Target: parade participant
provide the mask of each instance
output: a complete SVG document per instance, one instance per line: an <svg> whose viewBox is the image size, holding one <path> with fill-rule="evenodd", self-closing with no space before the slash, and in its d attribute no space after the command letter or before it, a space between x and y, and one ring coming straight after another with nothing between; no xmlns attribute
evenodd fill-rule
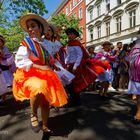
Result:
<svg viewBox="0 0 140 140"><path fill-rule="evenodd" d="M94 58L96 55L95 51L95 47L94 46L90 46L88 49L89 54L90 58Z"/></svg>
<svg viewBox="0 0 140 140"><path fill-rule="evenodd" d="M128 76L129 78L128 74L128 70L129 66L127 61L125 60L127 56L127 54L129 50L128 51L129 47L128 49L129 45L128 44L124 44L122 49L118 57L120 61L119 63L118 70L118 74L120 74L119 85L119 91L124 91L127 86L128 88L128 83L129 79Z"/></svg>
<svg viewBox="0 0 140 140"><path fill-rule="evenodd" d="M105 72L100 75L99 75L98 79L101 81L101 87L99 91L100 95L106 97L108 96L107 93L109 86L109 82L110 84L113 80L113 74L111 69ZM101 45L103 46L103 50L101 52L97 53L95 58L98 59L102 60L103 61L107 60L107 61L111 62L116 60L117 56L117 53L116 55L112 55L110 51L112 43L108 41L106 41Z"/></svg>
<svg viewBox="0 0 140 140"><path fill-rule="evenodd" d="M48 47L52 47L50 48L46 48L48 49L50 54L53 55L56 60L59 61L64 68L66 67L64 61L65 55L66 53L64 48L60 42L60 31L57 29L58 27L54 25L49 23L49 27L47 31L46 31L44 35L45 35L45 39L47 39L51 45L47 45Z"/></svg>
<svg viewBox="0 0 140 140"><path fill-rule="evenodd" d="M118 70L120 63L120 61L119 56L114 62L113 67L114 75L113 84L112 82L113 89L114 87L117 91L119 87L120 73L119 75ZM115 49L116 48L115 50L114 48L114 55L118 54L119 55L122 50L123 45L122 42L117 42Z"/></svg>
<svg viewBox="0 0 140 140"><path fill-rule="evenodd" d="M87 48L89 55L90 59L93 59L96 55L95 50L95 46L91 45L93 46L91 46ZM86 90L88 91L92 91L95 90L98 82L93 82L95 83L90 84Z"/></svg>
<svg viewBox="0 0 140 140"><path fill-rule="evenodd" d="M0 76L1 74L0 78L1 76L0 80L2 83L0 85L0 95L3 95L2 98L4 102L6 99L6 94L4 93L8 92L8 88L12 86L13 78L13 72L15 72L16 68L14 61L14 57L12 53L11 54L9 50L5 45L5 39L1 34L0 37Z"/></svg>
<svg viewBox="0 0 140 140"><path fill-rule="evenodd" d="M55 42L56 38L56 33L55 35L56 30L55 32L56 28L54 25L53 25L49 23L49 25L48 30L44 33L46 34L44 34L46 39L50 41Z"/></svg>
<svg viewBox="0 0 140 140"><path fill-rule="evenodd" d="M140 50L139 52L140 48L140 29L138 32L137 38L138 37L137 41L136 39L136 43L135 45L131 50L128 58L129 66L129 80L128 93L130 94L134 94L136 95L137 109L136 113L133 119L133 123L136 124L140 124Z"/></svg>
<svg viewBox="0 0 140 140"><path fill-rule="evenodd" d="M55 30L55 26L51 24L48 24L48 28L45 32L44 30L44 37L46 40L45 44L46 43L49 44L45 46L47 50L48 50L50 54L54 56L58 51L59 53L59 51L62 46L63 45L59 42L60 41L56 39Z"/></svg>
<svg viewBox="0 0 140 140"><path fill-rule="evenodd" d="M46 20L42 17L33 13L29 13L29 14L21 16L20 19L20 25L23 30L29 34L29 37L27 37L23 40L21 44L22 44L19 48L16 55L16 64L18 68L15 74L14 73L13 89L13 93L16 100L22 101L26 100L30 100L31 110L31 126L34 131L34 132L38 132L41 128L45 133L49 133L49 135L52 131L48 128L49 106L60 107L66 104L67 102L67 95L60 81L60 80L56 74L51 68L50 66L54 65L55 62L51 59L53 58L45 48L47 48L46 45L48 45L46 40L42 38L42 35L44 35L44 30L46 31L48 28L48 24ZM39 105L41 108L42 126L39 125L37 114L38 109Z"/></svg>
<svg viewBox="0 0 140 140"><path fill-rule="evenodd" d="M98 75L105 71L105 70L108 66L108 62L106 63L100 63L100 61L92 59L90 59L89 55L86 50L82 45L76 38L79 37L79 33L73 28L69 28L65 31L69 39L67 49L67 55L65 60L66 66L67 64L67 69L75 75L75 77L72 82L72 84L68 85L67 88L70 94L70 104L75 105L81 104L80 103L80 98L79 93L89 86L89 84L94 82Z"/></svg>

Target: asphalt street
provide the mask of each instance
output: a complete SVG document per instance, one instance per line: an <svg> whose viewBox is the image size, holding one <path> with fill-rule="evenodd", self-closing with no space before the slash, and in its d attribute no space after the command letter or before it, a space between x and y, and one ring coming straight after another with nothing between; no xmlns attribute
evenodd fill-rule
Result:
<svg viewBox="0 0 140 140"><path fill-rule="evenodd" d="M136 109L135 102L131 100L129 96L126 93L109 92L110 98L105 99L100 97L98 93L94 92L82 92L81 97L82 104L81 106L65 108L60 108L59 111L52 108L50 113L49 122L49 126L54 132L53 136L47 137L49 136L44 134L40 131L37 135L33 132L30 126L30 111L29 102L27 101L21 103L15 101L11 94L8 97L7 104L4 106L0 106L0 140L140 140L140 125L134 125L131 121L131 117L133 116ZM39 117L40 120L40 114Z"/></svg>

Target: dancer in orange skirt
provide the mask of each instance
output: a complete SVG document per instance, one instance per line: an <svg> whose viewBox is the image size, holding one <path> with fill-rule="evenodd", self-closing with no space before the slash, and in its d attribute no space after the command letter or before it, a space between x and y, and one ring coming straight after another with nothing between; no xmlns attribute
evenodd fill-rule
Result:
<svg viewBox="0 0 140 140"><path fill-rule="evenodd" d="M31 110L31 125L34 132L39 132L40 128L41 129L46 133L50 133L52 132L48 127L47 123L48 125L49 109L49 105L57 107L60 107L66 104L67 104L67 95L60 81L60 80L56 74L51 68L50 66L55 64L54 63L53 58L46 49L45 50L47 44L45 39L41 38L44 33L44 29L46 31L48 28L48 24L46 20L40 16L37 15L32 13L28 14L20 17L20 24L21 28L29 34L29 37L26 37L22 42L20 47L19 48L15 58L16 58L16 65L18 69L14 75L13 88L13 93L16 100L22 101L26 100L30 100ZM41 108L42 126L40 126L38 121L37 112L39 105Z"/></svg>

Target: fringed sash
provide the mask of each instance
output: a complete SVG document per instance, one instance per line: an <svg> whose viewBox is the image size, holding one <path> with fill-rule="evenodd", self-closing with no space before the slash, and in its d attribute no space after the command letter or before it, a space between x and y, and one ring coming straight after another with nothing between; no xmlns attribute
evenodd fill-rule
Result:
<svg viewBox="0 0 140 140"><path fill-rule="evenodd" d="M35 41L32 41L34 40L30 38L26 38L22 41L22 45L25 46L32 51L35 55L36 56L39 58L43 65L44 64L45 65L46 64L50 64L50 55L48 51L44 49L42 45L39 43Z"/></svg>
<svg viewBox="0 0 140 140"><path fill-rule="evenodd" d="M133 47L129 55L129 60L130 64L133 64L134 62L138 57L139 55L140 57L140 44L138 44L134 47Z"/></svg>

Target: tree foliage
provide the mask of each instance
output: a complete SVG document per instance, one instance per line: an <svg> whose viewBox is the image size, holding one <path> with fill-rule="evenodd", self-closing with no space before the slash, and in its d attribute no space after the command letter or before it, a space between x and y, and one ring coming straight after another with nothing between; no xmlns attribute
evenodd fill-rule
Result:
<svg viewBox="0 0 140 140"><path fill-rule="evenodd" d="M13 23L6 27L2 28L0 28L0 33L5 37L6 41L6 45L9 49L9 50L13 52L14 51L16 51L19 46L21 41L22 41L24 37L24 33L20 27L19 26L18 20L14 20L16 21L13 21Z"/></svg>
<svg viewBox="0 0 140 140"><path fill-rule="evenodd" d="M49 11L47 11L43 0L0 0L0 34L4 36L6 40L6 44L10 50L10 51L14 51L17 50L17 49L20 44L20 43L24 36L24 33L20 27L18 21L19 21L19 17L24 14L30 12L35 13L41 15L43 15L47 13Z"/></svg>
<svg viewBox="0 0 140 140"><path fill-rule="evenodd" d="M43 0L0 0L0 10L1 10L5 8L6 8L8 14L12 14L14 17L19 16L24 13L29 12L35 13L40 15L44 15L44 14L49 12L47 11Z"/></svg>
<svg viewBox="0 0 140 140"><path fill-rule="evenodd" d="M50 22L53 24L57 25L57 26L61 27L61 31L62 29L61 34L61 40L59 40L63 43L62 44L66 45L67 43L67 35L65 34L65 30L68 28L72 27L76 29L78 31L80 32L78 33L81 33L81 29L79 27L79 19L78 19L73 16L71 16L69 17L65 15L67 14L61 13L60 14L53 17L52 18Z"/></svg>

